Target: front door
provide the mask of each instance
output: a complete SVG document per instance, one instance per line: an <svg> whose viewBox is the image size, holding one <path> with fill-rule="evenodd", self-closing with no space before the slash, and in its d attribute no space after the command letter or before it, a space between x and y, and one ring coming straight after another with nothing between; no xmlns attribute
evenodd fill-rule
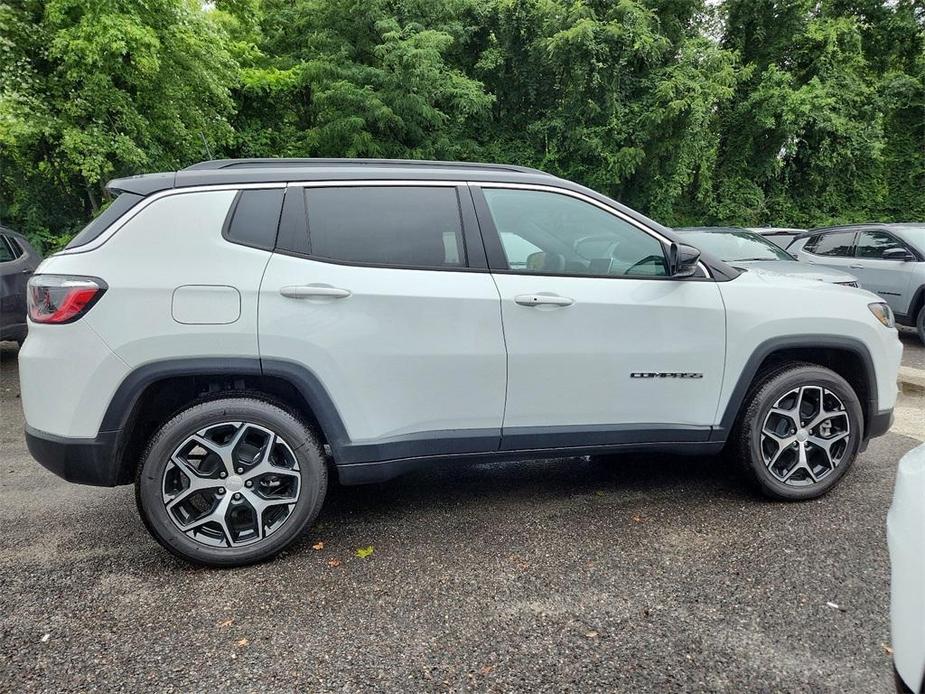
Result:
<svg viewBox="0 0 925 694"><path fill-rule="evenodd" d="M480 211L482 229L502 303L502 315L508 354L508 384L502 445L506 449L552 446L577 446L654 441L705 441L715 418L723 375L725 348L725 319L723 303L717 285L705 276L680 281L667 278L664 243L656 233L596 200L568 191L485 186L473 189ZM497 262L499 246L504 267Z"/></svg>
<svg viewBox="0 0 925 694"><path fill-rule="evenodd" d="M897 249L908 250L906 246L892 235L883 230L862 230L858 235L854 260L850 266L849 271L859 278L862 287L881 296L897 314L904 315L908 312L911 299L910 286L912 274L916 261L890 260L883 259L883 251Z"/></svg>

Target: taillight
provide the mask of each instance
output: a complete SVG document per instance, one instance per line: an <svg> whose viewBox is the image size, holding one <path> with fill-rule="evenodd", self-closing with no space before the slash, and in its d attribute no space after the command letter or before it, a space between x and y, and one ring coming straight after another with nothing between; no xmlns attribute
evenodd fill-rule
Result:
<svg viewBox="0 0 925 694"><path fill-rule="evenodd" d="M105 282L97 278L80 276L54 275L37 274L31 277L27 287L27 298L29 318L35 323L58 324L70 323L80 318L98 301L108 288Z"/></svg>

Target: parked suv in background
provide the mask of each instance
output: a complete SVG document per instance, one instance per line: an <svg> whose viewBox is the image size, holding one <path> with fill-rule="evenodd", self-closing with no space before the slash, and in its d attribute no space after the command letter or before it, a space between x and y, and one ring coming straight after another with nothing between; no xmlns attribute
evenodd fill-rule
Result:
<svg viewBox="0 0 925 694"><path fill-rule="evenodd" d="M0 226L0 340L11 340L22 343L26 336L27 326L26 286L28 280L41 260L41 256L34 250L25 237L5 227Z"/></svg>
<svg viewBox="0 0 925 694"><path fill-rule="evenodd" d="M899 324L915 327L921 340L925 344L925 224L900 223L894 224L862 224L813 230L795 240L788 250L802 261L848 271L857 277L861 286L880 295L891 307Z"/></svg>
<svg viewBox="0 0 925 694"><path fill-rule="evenodd" d="M832 269L815 267L799 262L785 250L755 232L737 227L684 227L675 229L686 242L721 259L734 267L747 270L752 269L762 269L793 277L822 281L845 286L858 287L859 283L856 278L847 273Z"/></svg>
<svg viewBox="0 0 925 694"><path fill-rule="evenodd" d="M35 459L67 480L94 485L136 484L138 508L149 530L170 552L212 566L245 564L272 556L303 533L321 509L330 470L344 485L384 480L413 469L461 460L546 457L640 450L704 454L732 448L751 480L772 498L808 500L837 484L867 441L890 427L901 348L888 306L868 292L759 271L741 272L683 243L671 230L593 191L539 171L511 166L429 162L341 160L233 160L206 162L178 172L113 180L117 200L65 249L44 262L29 286L31 330L19 357L27 442Z"/></svg>

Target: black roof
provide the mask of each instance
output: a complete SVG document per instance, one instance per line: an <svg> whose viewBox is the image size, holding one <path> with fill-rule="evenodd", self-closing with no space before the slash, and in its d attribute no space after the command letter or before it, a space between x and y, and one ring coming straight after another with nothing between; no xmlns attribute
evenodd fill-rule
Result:
<svg viewBox="0 0 925 694"><path fill-rule="evenodd" d="M742 227L726 226L692 226L690 227L675 227L674 230L681 233L688 232L728 233L733 232L750 231Z"/></svg>
<svg viewBox="0 0 925 694"><path fill-rule="evenodd" d="M228 159L204 161L175 172L157 173L114 179L106 187L113 192L128 192L145 195L171 188L207 185L324 180L390 179L433 180L475 180L505 182L569 184L568 182L536 169L514 165L459 162L379 159L296 159L253 158L249 159Z"/></svg>
<svg viewBox="0 0 925 694"><path fill-rule="evenodd" d="M914 226L923 226L923 223L913 222L868 222L864 223L856 223L813 228L801 235L808 235L822 232L841 231L848 231L874 227L883 228Z"/></svg>

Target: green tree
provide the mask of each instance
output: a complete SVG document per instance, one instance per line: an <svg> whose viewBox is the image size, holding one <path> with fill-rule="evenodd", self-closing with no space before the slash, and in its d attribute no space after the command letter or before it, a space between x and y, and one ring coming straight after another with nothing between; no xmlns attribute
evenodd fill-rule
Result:
<svg viewBox="0 0 925 694"><path fill-rule="evenodd" d="M204 141L217 150L231 142L233 133L228 119L235 109L229 92L238 69L226 46L226 35L195 0L49 0L0 5L0 57L0 219L12 218L33 238L53 248L96 212L102 203L103 185L113 176L176 168L205 155Z"/></svg>

